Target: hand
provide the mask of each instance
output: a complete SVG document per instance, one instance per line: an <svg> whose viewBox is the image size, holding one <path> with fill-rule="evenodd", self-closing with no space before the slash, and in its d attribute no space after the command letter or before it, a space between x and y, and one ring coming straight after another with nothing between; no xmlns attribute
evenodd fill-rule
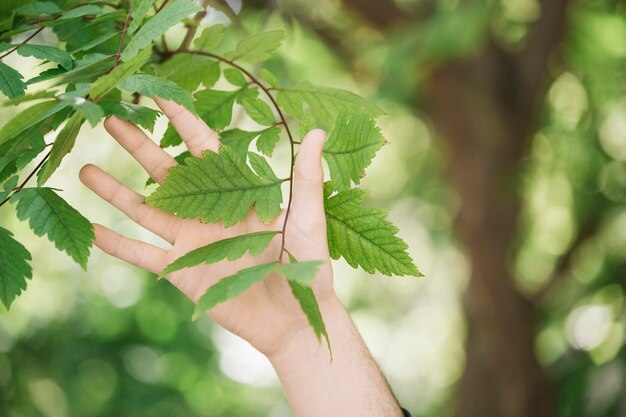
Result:
<svg viewBox="0 0 626 417"><path fill-rule="evenodd" d="M225 238L258 231L281 230L284 221L285 211L271 224L263 224L252 209L245 220L230 228L225 228L221 223L204 224L197 220L182 219L143 204L144 197L128 188L110 175L94 165L86 165L80 172L81 181L102 198L123 212L132 220L166 240L171 246L168 250L126 237L95 223L95 245L107 253L153 273L159 273L170 263L191 250ZM286 231L286 248L300 261L323 260L313 287L321 307L335 298L332 286L332 273L327 242L325 216L323 206L323 176L321 154L325 138L323 131L313 129L302 141L295 166L293 200ZM209 312L209 316L228 330L242 337L265 355L274 356L302 331L312 332L285 279L274 274L234 299L217 306ZM248 255L233 262L227 261L185 269L172 274L166 278L195 302L215 283L239 270L256 264L270 262L278 258L281 235L277 235L265 252L256 257ZM168 174L168 169L176 164L175 160L150 139L135 125L111 116L105 123L106 129L145 169L156 182L162 183ZM220 146L217 135L203 121L173 102L156 99L158 105L173 124L193 156L201 158L204 151L217 152Z"/></svg>

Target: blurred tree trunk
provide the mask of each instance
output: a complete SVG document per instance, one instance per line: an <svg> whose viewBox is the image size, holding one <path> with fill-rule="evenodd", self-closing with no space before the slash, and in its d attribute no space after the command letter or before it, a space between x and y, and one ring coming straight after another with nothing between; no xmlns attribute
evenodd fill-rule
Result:
<svg viewBox="0 0 626 417"><path fill-rule="evenodd" d="M536 116L544 99L545 87L550 80L549 64L562 38L566 21L567 0L544 0L542 4L542 14L533 27L526 47L515 53L504 51L491 40L474 56L443 64L424 82L427 112L433 121L438 136L445 140L449 151L450 176L459 194L461 202L457 222L457 230L466 248L472 267L471 277L464 299L468 328L466 369L459 385L454 414L463 417L550 417L556 415L556 402L551 381L538 362L534 350L535 328L534 308L518 290L509 268L510 248L516 237L520 201L516 181L521 162L526 155L528 145L536 127ZM344 0L346 4L366 18L372 24L382 29L407 19L391 0Z"/></svg>

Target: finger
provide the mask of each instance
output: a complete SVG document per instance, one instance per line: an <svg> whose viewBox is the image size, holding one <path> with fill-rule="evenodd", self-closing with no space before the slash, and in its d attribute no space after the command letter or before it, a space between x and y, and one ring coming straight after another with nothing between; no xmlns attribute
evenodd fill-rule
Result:
<svg viewBox="0 0 626 417"><path fill-rule="evenodd" d="M80 181L102 198L124 213L135 222L173 244L180 228L180 219L144 204L144 197L141 195L129 189L113 177L95 165L86 165L81 170L79 175Z"/></svg>
<svg viewBox="0 0 626 417"><path fill-rule="evenodd" d="M323 184L322 151L326 136L322 130L316 129L309 132L303 140L296 161L294 171L294 180L293 203L294 213L298 212L298 218L307 221L314 222L314 224L324 221L323 194Z"/></svg>
<svg viewBox="0 0 626 417"><path fill-rule="evenodd" d="M144 168L148 173L156 182L161 183L167 175L169 168L176 165L176 161L149 138L136 125L111 115L104 123L105 128Z"/></svg>
<svg viewBox="0 0 626 417"><path fill-rule="evenodd" d="M156 274L160 273L167 266L167 252L163 249L147 243L125 237L99 224L94 224L95 238L94 244L103 251L115 257L138 267Z"/></svg>
<svg viewBox="0 0 626 417"><path fill-rule="evenodd" d="M197 157L201 157L203 152L207 150L218 152L219 148L219 141L216 133L208 127L204 121L190 112L182 106L174 102L155 97L155 101L174 126L192 155Z"/></svg>

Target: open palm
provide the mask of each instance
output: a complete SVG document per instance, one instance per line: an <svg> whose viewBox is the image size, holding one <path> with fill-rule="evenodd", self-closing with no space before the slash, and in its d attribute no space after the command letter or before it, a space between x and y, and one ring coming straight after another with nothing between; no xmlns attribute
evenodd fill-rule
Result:
<svg viewBox="0 0 626 417"><path fill-rule="evenodd" d="M263 224L252 209L245 220L230 228L225 228L221 223L205 224L197 220L182 219L145 205L143 196L131 190L95 165L87 165L81 170L80 179L85 185L137 223L169 242L172 248L165 249L123 236L101 225L95 225L95 245L107 253L151 272L159 273L169 264L191 250L225 238L260 231L280 230L285 217L284 210L272 224ZM295 166L293 203L286 230L286 247L299 261L320 260L324 262L317 275L313 287L320 305L332 295L332 274L326 237L326 226L323 205L323 173L321 165L321 153L324 141L324 133L314 129L303 140ZM244 338L264 354L273 355L301 331L310 331L305 317L293 296L285 279L277 275L272 275L239 296L210 310L209 315L226 329ZM168 276L169 280L195 303L207 289L221 279L247 267L276 260L280 250L281 236L277 235L266 251L256 257L247 255L235 261L225 261L181 270ZM146 170L155 181L161 184L176 161L132 123L112 117L105 122L106 129ZM216 134L201 120L182 107L172 102L156 99L157 103L175 127L193 156L201 157L204 151L217 152L220 145Z"/></svg>

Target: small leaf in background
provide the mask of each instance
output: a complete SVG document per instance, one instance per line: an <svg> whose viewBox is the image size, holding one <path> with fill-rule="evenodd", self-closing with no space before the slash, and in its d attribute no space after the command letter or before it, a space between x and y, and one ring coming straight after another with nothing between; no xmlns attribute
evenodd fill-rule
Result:
<svg viewBox="0 0 626 417"><path fill-rule="evenodd" d="M156 0L131 0L131 21L128 27L128 33L132 34L138 29L142 22L145 16Z"/></svg>
<svg viewBox="0 0 626 417"><path fill-rule="evenodd" d="M169 3L137 31L124 50L121 56L121 61L127 61L137 55L139 51L151 45L152 40L164 34L168 29L193 13L203 9L191 0L177 0Z"/></svg>
<svg viewBox="0 0 626 417"><path fill-rule="evenodd" d="M160 142L160 148L173 147L182 144L182 140L179 135L174 126L170 122Z"/></svg>
<svg viewBox="0 0 626 417"><path fill-rule="evenodd" d="M15 9L15 13L19 15L28 16L34 16L38 17L45 16L50 16L58 14L62 11L61 10L58 5L53 2L48 1L46 2L35 2L37 3L26 4Z"/></svg>
<svg viewBox="0 0 626 417"><path fill-rule="evenodd" d="M69 53L56 47L44 45L25 44L18 47L17 53L22 56L27 57L31 56L40 59L46 60L57 63L66 69L69 70L73 68L73 61Z"/></svg>
<svg viewBox="0 0 626 417"><path fill-rule="evenodd" d="M239 87L243 87L247 86L248 82L244 76L240 71L233 68L229 68L224 71L224 75L227 80L232 84Z"/></svg>
<svg viewBox="0 0 626 417"><path fill-rule="evenodd" d="M31 261L31 255L22 244L13 239L13 234L0 226L0 299L7 310L15 299L22 291L26 289L26 280L32 278L32 269L28 261Z"/></svg>
<svg viewBox="0 0 626 417"><path fill-rule="evenodd" d="M221 240L193 250L179 258L169 265L161 272L160 277L163 277L181 269L193 267L202 264L211 264L226 259L233 261L240 258L248 251L253 257L261 254L269 245L272 240L279 232L269 231L267 232L258 232L237 236L230 238Z"/></svg>
<svg viewBox="0 0 626 417"><path fill-rule="evenodd" d="M280 86L280 82L278 78L271 72L265 68L261 68L260 74L261 78L265 81L273 88L279 88Z"/></svg>
<svg viewBox="0 0 626 417"><path fill-rule="evenodd" d="M14 138L29 128L43 121L48 117L53 115L68 106L55 100L38 103L26 109L8 121L0 130L0 145Z"/></svg>
<svg viewBox="0 0 626 417"><path fill-rule="evenodd" d="M260 125L265 126L271 126L276 124L276 118L272 110L268 104L262 100L258 98L248 97L244 97L240 102L246 112L254 121Z"/></svg>
<svg viewBox="0 0 626 417"><path fill-rule="evenodd" d="M280 139L281 131L280 127L273 127L263 131L259 136L256 143L257 150L267 156L271 157L274 150Z"/></svg>
<svg viewBox="0 0 626 417"><path fill-rule="evenodd" d="M91 223L50 188L25 188L13 195L10 201L17 204L16 209L17 217L21 220L29 219L29 225L33 232L39 236L47 235L48 239L54 243L56 248L64 251L69 255L85 270L87 265L87 261L94 236L93 227Z"/></svg>
<svg viewBox="0 0 626 417"><path fill-rule="evenodd" d="M81 127L85 119L80 113L75 113L67 122L63 129L59 133L53 144L49 158L43 166L38 175L37 182L38 186L42 186L58 168L63 158L72 150Z"/></svg>
<svg viewBox="0 0 626 417"><path fill-rule="evenodd" d="M350 188L351 181L358 185L365 167L369 166L377 151L383 146L385 141L379 129L370 115L366 113L342 113L337 120L336 125L325 144L323 150L323 155L328 164L333 185L340 191Z"/></svg>
<svg viewBox="0 0 626 417"><path fill-rule="evenodd" d="M222 279L216 284L210 287L206 292L199 300L195 308L193 316L194 320L198 318L212 308L219 304L235 297L239 295L256 283L261 281L277 269L278 264L274 262L272 263L262 264L243 269L228 277Z"/></svg>
<svg viewBox="0 0 626 417"><path fill-rule="evenodd" d="M233 149L225 146L218 153L206 152L203 158L188 158L185 165L181 165L171 168L162 185L145 200L147 204L183 218L199 218L212 223L223 221L226 227L232 226L247 216L252 207L257 203L257 214L262 221L273 221L280 211L281 196L280 187L283 180L259 176L252 171ZM263 210L259 210L259 202L263 202Z"/></svg>
<svg viewBox="0 0 626 417"><path fill-rule="evenodd" d="M211 90L201 91L195 94L196 100L196 104L200 117L212 128L218 130L225 128L231 123L234 102L244 89L240 90L227 91Z"/></svg>
<svg viewBox="0 0 626 417"><path fill-rule="evenodd" d="M200 50L208 51L218 45L222 39L224 35L224 26L221 24L215 24L205 28L199 37L194 40L194 47Z"/></svg>
<svg viewBox="0 0 626 417"><path fill-rule="evenodd" d="M196 113L192 97L190 93L175 83L169 80L146 74L137 74L128 78L119 84L120 89L130 92L137 92L149 98L159 97L164 99L173 101L185 107L194 114Z"/></svg>
<svg viewBox="0 0 626 417"><path fill-rule="evenodd" d="M149 61L152 53L152 48L147 48L127 62L122 63L109 72L109 73L99 77L89 90L89 94L91 98L96 99L104 95L110 91L123 81L130 77Z"/></svg>
<svg viewBox="0 0 626 417"><path fill-rule="evenodd" d="M220 142L224 145L229 146L236 151L239 156L244 160L245 160L250 144L261 132L255 131L246 131L239 129L224 130L219 134Z"/></svg>
<svg viewBox="0 0 626 417"><path fill-rule="evenodd" d="M399 229L386 219L387 213L381 209L362 205L368 192L358 189L352 189L330 196L334 186L326 182L325 187L326 200L324 205L327 223L327 231L330 254L333 259L338 259L342 257L354 268L361 266L366 272L373 273L377 270L385 275L410 276L422 276L407 251L408 245L396 235Z"/></svg>
<svg viewBox="0 0 626 417"><path fill-rule="evenodd" d="M150 108L122 101L112 100L105 100L100 100L99 104L103 110L106 116L114 115L119 118L140 126L151 132L153 131L156 120L161 114L161 112Z"/></svg>
<svg viewBox="0 0 626 417"><path fill-rule="evenodd" d="M220 77L220 70L219 63L212 59L204 56L189 54L180 54L174 56L161 65L158 71L157 75L168 79L176 83L188 91L193 92L202 84L207 88L213 87Z"/></svg>
<svg viewBox="0 0 626 417"><path fill-rule="evenodd" d="M255 34L251 36L247 39L242 41L237 45L236 50L226 55L229 58L234 61L239 60L252 63L256 63L264 61L272 57L270 53L278 48L279 48L286 36L285 32L281 30L275 30L267 32Z"/></svg>
<svg viewBox="0 0 626 417"><path fill-rule="evenodd" d="M4 63L0 62L0 91L7 97L11 99L24 95L26 89L26 85L23 80L23 76L17 71Z"/></svg>

